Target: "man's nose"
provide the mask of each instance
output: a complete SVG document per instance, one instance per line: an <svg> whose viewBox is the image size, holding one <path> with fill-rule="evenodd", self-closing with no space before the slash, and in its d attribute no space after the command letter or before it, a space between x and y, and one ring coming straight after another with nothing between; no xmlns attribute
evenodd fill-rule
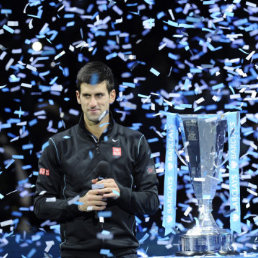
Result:
<svg viewBox="0 0 258 258"><path fill-rule="evenodd" d="M92 107L96 106L97 103L95 97L91 97L89 105Z"/></svg>

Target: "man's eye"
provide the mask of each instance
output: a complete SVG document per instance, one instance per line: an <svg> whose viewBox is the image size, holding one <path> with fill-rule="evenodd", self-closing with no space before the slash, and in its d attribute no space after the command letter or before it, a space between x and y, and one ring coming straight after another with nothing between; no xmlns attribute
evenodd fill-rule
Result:
<svg viewBox="0 0 258 258"><path fill-rule="evenodd" d="M98 94L95 96L99 98L104 96L103 95L102 93L101 93L99 94Z"/></svg>

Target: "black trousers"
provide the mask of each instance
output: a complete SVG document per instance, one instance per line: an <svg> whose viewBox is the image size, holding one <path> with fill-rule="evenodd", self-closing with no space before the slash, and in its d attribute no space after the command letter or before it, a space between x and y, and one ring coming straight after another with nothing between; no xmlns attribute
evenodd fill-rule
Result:
<svg viewBox="0 0 258 258"><path fill-rule="evenodd" d="M114 258L136 258L138 257L137 254L130 254L126 255L113 257ZM62 256L62 258L87 258L84 256L85 257L79 256ZM106 258L109 256L98 256L100 257ZM88 257L91 258L95 258L93 257Z"/></svg>
<svg viewBox="0 0 258 258"><path fill-rule="evenodd" d="M69 255L61 256L61 258L93 258L97 257L95 258L108 258L108 256L104 255L100 256L102 255L96 254L96 256L94 257L94 256L89 257L78 255L80 256L75 255L71 255L73 256ZM127 255L117 256L113 256L110 258L114 257L112 258L136 258L138 257L137 254L125 254Z"/></svg>

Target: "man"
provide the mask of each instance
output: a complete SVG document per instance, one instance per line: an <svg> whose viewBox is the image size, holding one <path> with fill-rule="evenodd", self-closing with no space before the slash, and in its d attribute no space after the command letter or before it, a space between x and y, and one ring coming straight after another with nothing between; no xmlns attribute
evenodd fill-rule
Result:
<svg viewBox="0 0 258 258"><path fill-rule="evenodd" d="M158 208L159 204L157 188L158 182L153 161L150 157L151 153L147 141L141 133L119 125L113 119L109 111L110 105L115 101L116 93L114 89L114 81L111 69L102 62L88 62L79 72L77 76L77 88L76 93L77 101L81 106L83 114L78 124L66 130L51 137L39 160L39 175L37 180L34 207L34 211L38 218L57 221L60 225L62 243L60 245L62 257L124 257L128 258L137 257L136 250L139 245L135 235L135 214L153 214Z"/></svg>

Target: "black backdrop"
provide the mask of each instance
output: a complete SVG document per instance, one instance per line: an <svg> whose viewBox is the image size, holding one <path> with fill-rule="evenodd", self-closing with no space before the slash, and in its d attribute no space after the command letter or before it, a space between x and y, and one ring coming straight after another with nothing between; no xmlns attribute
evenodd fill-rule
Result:
<svg viewBox="0 0 258 258"><path fill-rule="evenodd" d="M165 125L165 117L158 115L161 110L183 113L212 113L234 111L241 111L241 155L240 163L241 187L242 229L246 236L257 236L257 185L257 148L256 144L257 134L256 94L257 90L257 49L258 21L256 4L246 1L232 1L228 4L224 1L152 1L23 1L3 0L0 4L1 13L0 44L0 102L1 106L0 121L0 187L1 222L12 220L11 226L0 226L1 240L1 253L5 253L12 240L21 247L25 242L30 250L37 249L37 237L29 241L24 233L35 236L46 237L42 232L53 232L53 228L36 219L32 211L32 201L37 173L37 161L43 145L51 135L75 124L78 120L80 109L75 99L75 81L77 70L89 60L102 60L112 68L115 75L118 97L113 109L114 116L118 122L143 132L149 141L158 171L160 199L162 203L163 191L166 134ZM179 174L177 218L178 226L189 227L194 224L193 217L197 216L197 207L187 198L185 186L189 183L187 175ZM161 204L159 212L150 218L138 218L138 235L141 240L143 236L157 243L164 235ZM224 206L229 191L220 184L214 202L214 217L227 228L229 227L229 205ZM34 41L40 41L44 49L38 52L31 49ZM183 216L187 204L194 209L187 218ZM228 185L228 177L223 177L223 183ZM23 236L24 243L16 239ZM163 246L159 245L166 251L170 251Z"/></svg>

